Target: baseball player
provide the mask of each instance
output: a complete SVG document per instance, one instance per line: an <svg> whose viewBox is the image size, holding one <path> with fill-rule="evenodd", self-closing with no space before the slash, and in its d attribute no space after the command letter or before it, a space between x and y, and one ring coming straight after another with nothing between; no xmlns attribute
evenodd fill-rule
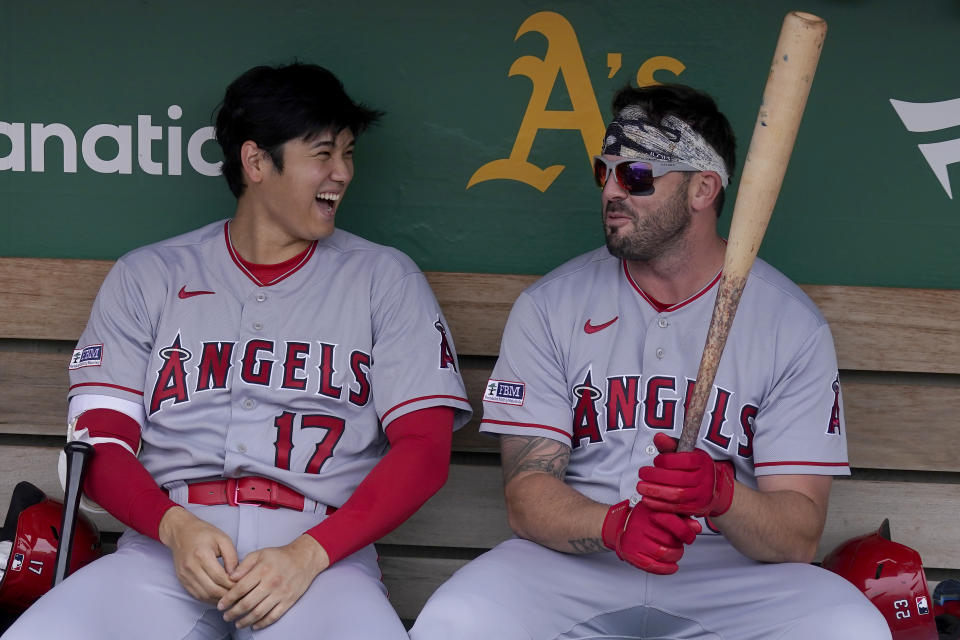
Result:
<svg viewBox="0 0 960 640"><path fill-rule="evenodd" d="M229 85L215 127L224 155L223 173L238 202L234 217L129 253L118 261L105 280L69 367L71 437L93 442L95 450L85 487L88 496L128 526L114 552L72 575L31 607L3 637L13 639L60 638L406 638L406 631L386 598L372 543L407 518L445 482L452 430L467 422L470 413L449 331L425 278L408 256L334 228L335 216L353 176L353 140L380 114L350 100L336 76L312 64L252 68Z"/></svg>
<svg viewBox="0 0 960 640"><path fill-rule="evenodd" d="M485 391L482 431L499 436L509 520L517 536L466 565L431 597L410 633L413 640L454 639L542 640L598 638L784 640L881 639L891 637L882 617L855 587L812 564L824 523L832 475L849 474L839 380L832 338L824 318L800 289L769 265L758 260L751 273L719 368L694 453L675 453L686 400L696 377L726 248L715 227L735 160L735 140L730 126L709 96L685 86L664 85L619 91L595 171L602 193L602 219L607 245L564 264L527 289L516 301L504 331L500 356Z"/></svg>

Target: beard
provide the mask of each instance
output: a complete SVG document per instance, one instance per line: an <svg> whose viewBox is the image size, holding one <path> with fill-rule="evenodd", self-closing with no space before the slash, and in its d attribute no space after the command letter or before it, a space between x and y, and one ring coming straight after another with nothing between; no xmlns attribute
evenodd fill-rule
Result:
<svg viewBox="0 0 960 640"><path fill-rule="evenodd" d="M687 181L683 181L670 198L654 211L643 217L625 200L612 201L607 204L605 212L625 213L631 217L632 224L617 229L605 225L606 246L613 257L625 260L647 262L663 255L678 242L690 225L691 215L686 203Z"/></svg>

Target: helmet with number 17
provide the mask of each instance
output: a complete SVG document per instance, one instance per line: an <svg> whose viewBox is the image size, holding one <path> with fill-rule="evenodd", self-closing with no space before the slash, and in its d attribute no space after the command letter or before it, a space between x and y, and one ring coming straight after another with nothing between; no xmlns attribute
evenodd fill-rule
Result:
<svg viewBox="0 0 960 640"><path fill-rule="evenodd" d="M63 503L49 498L39 489L28 482L20 482L15 487L0 536L0 568L5 569L0 576L0 608L8 612L17 613L24 611L52 587L63 512ZM71 573L100 556L100 543L97 528L83 514L78 514L73 543L70 567ZM4 558L2 551L8 552Z"/></svg>

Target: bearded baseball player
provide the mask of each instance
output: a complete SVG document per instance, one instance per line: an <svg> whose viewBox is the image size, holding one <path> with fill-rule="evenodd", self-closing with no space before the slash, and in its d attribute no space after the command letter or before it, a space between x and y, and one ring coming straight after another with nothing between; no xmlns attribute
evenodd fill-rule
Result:
<svg viewBox="0 0 960 640"><path fill-rule="evenodd" d="M446 322L422 273L406 255L334 228L335 216L354 174L354 139L380 114L350 100L336 76L312 64L252 68L230 84L217 117L216 134L224 153L223 173L238 202L234 217L129 253L118 261L105 280L69 367L71 438L91 441L96 449L84 487L88 496L128 526L115 551L78 571L28 609L3 639L69 638L221 639L226 638L407 638L404 628L387 599L372 543L407 518L445 482L452 430L467 422L470 413Z"/></svg>
<svg viewBox="0 0 960 640"><path fill-rule="evenodd" d="M613 114L595 168L607 245L564 264L527 289L515 303L504 332L500 356L485 391L482 431L499 436L509 520L517 536L466 565L432 596L410 633L414 640L466 639L531 640L598 638L784 640L881 640L891 636L882 616L856 587L811 564L824 524L832 476L849 474L838 370L831 334L823 317L801 290L768 264L758 260L749 277L716 378L695 452L676 453L686 397L696 378L726 248L715 228L735 161L735 141L730 125L709 96L685 86L661 86L623 89L614 99Z"/></svg>

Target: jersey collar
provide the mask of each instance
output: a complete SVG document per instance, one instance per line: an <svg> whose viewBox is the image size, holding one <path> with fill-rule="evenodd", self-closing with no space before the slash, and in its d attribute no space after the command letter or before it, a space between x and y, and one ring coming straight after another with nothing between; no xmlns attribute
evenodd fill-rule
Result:
<svg viewBox="0 0 960 640"><path fill-rule="evenodd" d="M306 264L315 252L319 241L314 240L305 251L290 259L275 265L258 265L244 260L236 251L232 244L229 232L229 220L224 223L224 236L228 252L235 265L252 281L258 286L267 287L276 284L292 275Z"/></svg>
<svg viewBox="0 0 960 640"><path fill-rule="evenodd" d="M648 294L635 282L630 273L625 260L621 260L622 267L627 280L636 292L652 307L659 313L670 312L675 311L693 302L704 295L718 283L722 274L722 268L711 281L698 292L686 299L677 303L671 305L667 305L657 300Z"/></svg>

